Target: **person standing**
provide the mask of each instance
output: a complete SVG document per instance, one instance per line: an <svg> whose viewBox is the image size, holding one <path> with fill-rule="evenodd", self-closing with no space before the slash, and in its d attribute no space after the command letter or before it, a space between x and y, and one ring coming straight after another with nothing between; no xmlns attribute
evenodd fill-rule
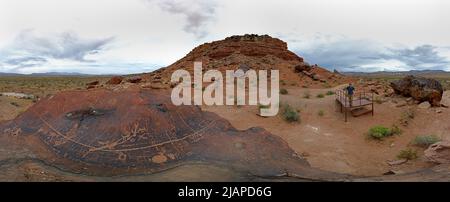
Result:
<svg viewBox="0 0 450 202"><path fill-rule="evenodd" d="M349 100L349 104L351 108L352 106L353 96L355 89L352 84L353 83L349 83L349 85L343 90L347 91L347 95Z"/></svg>

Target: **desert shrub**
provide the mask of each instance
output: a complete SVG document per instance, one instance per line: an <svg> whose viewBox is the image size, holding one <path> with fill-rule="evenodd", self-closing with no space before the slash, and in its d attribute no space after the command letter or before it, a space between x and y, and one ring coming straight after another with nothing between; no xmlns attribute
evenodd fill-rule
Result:
<svg viewBox="0 0 450 202"><path fill-rule="evenodd" d="M283 119L289 122L295 122L299 121L299 116L298 112L294 109L288 104L284 104L286 105L283 105L283 109L282 114Z"/></svg>
<svg viewBox="0 0 450 202"><path fill-rule="evenodd" d="M319 110L318 113L319 116L322 117L326 114L325 113L323 110Z"/></svg>
<svg viewBox="0 0 450 202"><path fill-rule="evenodd" d="M383 126L375 126L371 128L370 128L368 132L368 136L371 138L379 140L383 139L385 137L391 136L392 134L391 130L390 129Z"/></svg>
<svg viewBox="0 0 450 202"><path fill-rule="evenodd" d="M418 136L414 139L412 143L415 145L423 147L427 147L435 143L440 141L440 138L434 135L425 135L423 136Z"/></svg>
<svg viewBox="0 0 450 202"><path fill-rule="evenodd" d="M401 159L412 160L416 159L418 157L417 155L417 151L409 148L410 149L401 150L399 154L398 153L397 158Z"/></svg>
<svg viewBox="0 0 450 202"><path fill-rule="evenodd" d="M309 92L305 92L303 96L303 98L309 99L311 95L310 94Z"/></svg>
<svg viewBox="0 0 450 202"><path fill-rule="evenodd" d="M288 93L287 89L282 88L281 90L280 88L280 94L284 94L282 95L288 94Z"/></svg>
<svg viewBox="0 0 450 202"><path fill-rule="evenodd" d="M328 83L324 83L323 86L325 88L331 88L332 86Z"/></svg>
<svg viewBox="0 0 450 202"><path fill-rule="evenodd" d="M321 93L316 96L318 98L324 98L325 97L324 94Z"/></svg>
<svg viewBox="0 0 450 202"><path fill-rule="evenodd" d="M281 85L286 85L286 82L284 80L280 80Z"/></svg>
<svg viewBox="0 0 450 202"><path fill-rule="evenodd" d="M409 124L410 120L414 119L415 115L415 111L412 109L408 109L404 111L403 111L400 118L400 124L404 125L402 126L407 126Z"/></svg>
<svg viewBox="0 0 450 202"><path fill-rule="evenodd" d="M331 91L327 91L326 94L327 95L334 95L334 92L330 90Z"/></svg>
<svg viewBox="0 0 450 202"><path fill-rule="evenodd" d="M270 105L266 105L258 104L258 109L265 109L270 108Z"/></svg>
<svg viewBox="0 0 450 202"><path fill-rule="evenodd" d="M390 131L391 133L391 135L399 135L403 132L402 131L397 125L393 124L391 127Z"/></svg>

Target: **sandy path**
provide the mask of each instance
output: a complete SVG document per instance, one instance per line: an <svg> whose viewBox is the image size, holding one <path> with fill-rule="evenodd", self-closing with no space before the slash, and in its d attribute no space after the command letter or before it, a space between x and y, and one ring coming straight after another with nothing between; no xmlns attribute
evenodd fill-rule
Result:
<svg viewBox="0 0 450 202"><path fill-rule="evenodd" d="M401 115L409 106L397 107L391 102L386 102L382 104L375 104L375 113L373 117L369 114L357 118L349 116L349 121L345 124L343 115L335 104L334 95L316 98L317 94L321 93L325 94L328 90L344 87L342 85L334 88L322 89L288 88L288 95L281 95L280 100L300 110L301 123L288 123L279 116L264 118L257 116L257 106L238 107L234 106L202 106L204 110L213 112L230 121L235 128L245 129L255 126L263 127L272 133L281 137L298 153L304 155L313 167L337 172L368 176L379 175L391 169L402 172L408 172L432 166L423 160L423 149L411 146L410 142L418 135L428 135L433 134L445 139L450 138L450 109L440 108L442 113L436 113L436 109L418 109L415 117L407 127L399 127L404 131L401 135L387 138L383 141L369 140L365 134L369 128L375 125L382 125L389 127L400 119ZM399 166L389 166L385 161L390 160L395 160L399 152L408 147L418 150L419 158ZM306 91L312 95L310 99L303 98ZM318 116L319 110L323 110L324 116Z"/></svg>

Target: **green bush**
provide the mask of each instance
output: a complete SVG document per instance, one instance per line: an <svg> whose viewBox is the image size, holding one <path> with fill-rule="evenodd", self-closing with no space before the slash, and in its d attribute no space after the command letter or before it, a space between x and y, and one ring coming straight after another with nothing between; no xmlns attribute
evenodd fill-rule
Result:
<svg viewBox="0 0 450 202"><path fill-rule="evenodd" d="M404 149L406 150L401 150L399 154L398 153L397 158L401 159L412 160L416 159L418 156L417 157L417 152L416 150L408 149Z"/></svg>
<svg viewBox="0 0 450 202"><path fill-rule="evenodd" d="M319 116L322 117L326 114L325 113L323 110L319 110L318 113Z"/></svg>
<svg viewBox="0 0 450 202"><path fill-rule="evenodd" d="M398 126L394 124L395 125L392 125L391 129L390 133L391 131L391 135L399 135L403 132L402 131Z"/></svg>
<svg viewBox="0 0 450 202"><path fill-rule="evenodd" d="M318 98L324 98L325 97L324 94L321 93L316 96Z"/></svg>
<svg viewBox="0 0 450 202"><path fill-rule="evenodd" d="M440 138L434 135L426 135L424 136L418 136L413 140L413 144L419 146L423 147L427 147L435 143L440 141Z"/></svg>
<svg viewBox="0 0 450 202"><path fill-rule="evenodd" d="M284 94L282 95L288 94L288 91L287 90L283 88L284 89L280 89L280 94Z"/></svg>
<svg viewBox="0 0 450 202"><path fill-rule="evenodd" d="M380 140L384 138L392 135L392 133L390 129L383 126L375 126L371 128L370 128L368 133L369 137L373 138L374 139Z"/></svg>
<svg viewBox="0 0 450 202"><path fill-rule="evenodd" d="M284 119L285 120L289 122L295 122L299 121L299 115L297 111L293 109L290 105L286 104L283 107L283 111L282 115Z"/></svg>
<svg viewBox="0 0 450 202"><path fill-rule="evenodd" d="M327 90L326 95L334 95L334 92L332 91L328 91Z"/></svg>

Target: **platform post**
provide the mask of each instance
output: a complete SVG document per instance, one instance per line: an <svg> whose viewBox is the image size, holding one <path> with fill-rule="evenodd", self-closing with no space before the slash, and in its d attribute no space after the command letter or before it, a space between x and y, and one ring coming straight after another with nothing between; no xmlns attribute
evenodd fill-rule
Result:
<svg viewBox="0 0 450 202"><path fill-rule="evenodd" d="M347 108L343 109L345 110L345 122L347 122Z"/></svg>
<svg viewBox="0 0 450 202"><path fill-rule="evenodd" d="M372 116L374 116L374 96L372 92L372 102L371 100L372 104Z"/></svg>

